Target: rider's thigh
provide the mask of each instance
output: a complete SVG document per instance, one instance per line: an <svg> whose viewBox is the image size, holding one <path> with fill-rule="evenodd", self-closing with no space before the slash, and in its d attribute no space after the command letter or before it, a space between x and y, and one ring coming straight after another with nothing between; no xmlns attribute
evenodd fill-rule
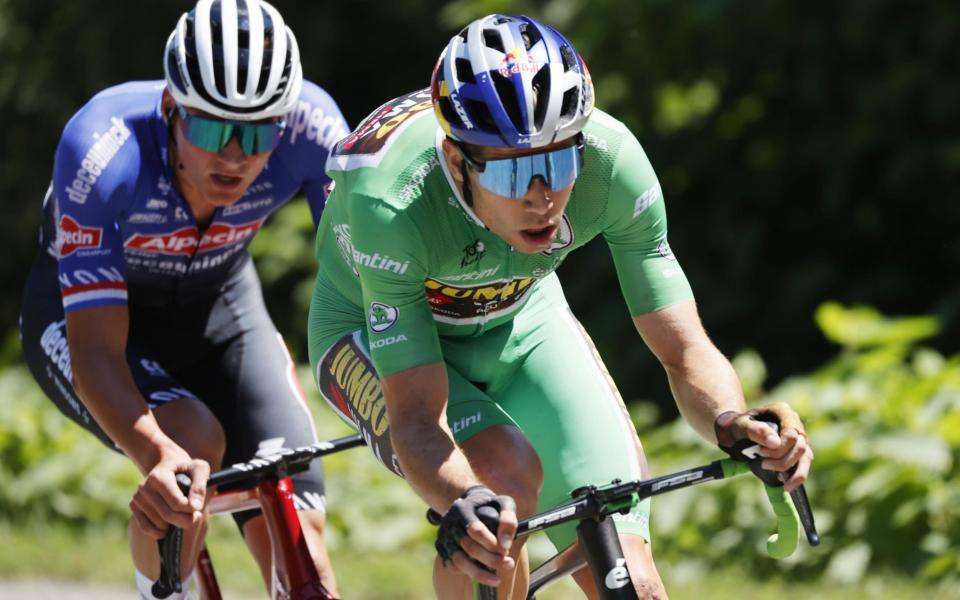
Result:
<svg viewBox="0 0 960 600"><path fill-rule="evenodd" d="M651 546L644 538L638 535L620 535L619 539L623 549L631 579L639 600L667 600L667 595L653 559ZM583 568L572 575L576 582L590 599L595 599L599 597L593 578L588 568Z"/></svg>
<svg viewBox="0 0 960 600"><path fill-rule="evenodd" d="M185 450L191 457L203 459L209 463L213 471L221 467L226 445L225 433L220 423L211 410L198 399L183 397L163 404L152 409L163 432Z"/></svg>
<svg viewBox="0 0 960 600"><path fill-rule="evenodd" d="M531 444L517 427L510 425L495 425L479 432L463 442L461 446L477 476L489 487L497 493L512 496L517 504L518 517L522 517L535 513L537 500L543 481L543 468L539 457Z"/></svg>

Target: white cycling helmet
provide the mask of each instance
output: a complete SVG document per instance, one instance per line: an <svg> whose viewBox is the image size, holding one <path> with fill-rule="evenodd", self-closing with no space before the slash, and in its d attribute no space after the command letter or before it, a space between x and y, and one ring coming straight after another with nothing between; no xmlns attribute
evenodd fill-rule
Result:
<svg viewBox="0 0 960 600"><path fill-rule="evenodd" d="M262 0L199 0L194 9L182 15L166 44L164 65L167 87L179 104L206 112L217 117L234 120L259 120L283 115L292 109L299 96L303 79L297 43L293 34L276 8Z"/></svg>

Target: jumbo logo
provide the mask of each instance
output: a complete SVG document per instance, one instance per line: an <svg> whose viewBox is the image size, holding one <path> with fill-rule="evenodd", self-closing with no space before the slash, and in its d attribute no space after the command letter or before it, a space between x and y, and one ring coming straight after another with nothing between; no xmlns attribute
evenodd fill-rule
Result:
<svg viewBox="0 0 960 600"><path fill-rule="evenodd" d="M467 287L450 285L441 281L429 278L425 280L426 295L436 320L444 322L461 323L479 322L491 316L499 316L519 307L521 302L532 288L535 279L531 277L520 278L516 277L510 280L502 280L482 285Z"/></svg>
<svg viewBox="0 0 960 600"><path fill-rule="evenodd" d="M221 223L214 223L206 230L201 238L195 227L185 227L169 233L151 234L136 233L125 241L125 247L141 251L175 255L191 255L197 252L211 251L242 242L256 234L262 222L258 221L237 225Z"/></svg>
<svg viewBox="0 0 960 600"><path fill-rule="evenodd" d="M332 393L338 404L344 402L349 403L352 412L358 420L368 424L373 434L379 437L385 433L389 424L386 412L385 401L377 375L364 356L358 353L351 343L343 343L339 348L335 348L323 359L321 385ZM341 405L341 410L347 407Z"/></svg>
<svg viewBox="0 0 960 600"><path fill-rule="evenodd" d="M102 228L89 227L85 227L81 225L71 217L66 215L61 218L58 231L59 257L66 257L81 249L94 249L101 247L102 233Z"/></svg>

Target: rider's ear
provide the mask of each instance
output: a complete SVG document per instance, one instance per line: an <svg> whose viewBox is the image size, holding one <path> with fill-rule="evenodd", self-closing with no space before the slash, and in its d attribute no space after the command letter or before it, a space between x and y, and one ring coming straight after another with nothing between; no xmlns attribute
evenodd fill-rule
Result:
<svg viewBox="0 0 960 600"><path fill-rule="evenodd" d="M167 125L170 125L174 117L176 110L176 104L172 96L167 89L164 89L161 100L161 110L164 120Z"/></svg>
<svg viewBox="0 0 960 600"><path fill-rule="evenodd" d="M463 158L460 154L454 142L449 138L445 138L442 143L443 158L447 163L448 168L451 174L458 185L462 185L463 181L462 170L462 166Z"/></svg>

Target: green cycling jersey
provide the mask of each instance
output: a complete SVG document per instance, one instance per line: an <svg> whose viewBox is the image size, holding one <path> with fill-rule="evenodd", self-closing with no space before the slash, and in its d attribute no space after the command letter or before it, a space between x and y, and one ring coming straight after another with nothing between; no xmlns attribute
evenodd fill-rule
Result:
<svg viewBox="0 0 960 600"><path fill-rule="evenodd" d="M316 250L319 264L310 319L311 359L314 363L334 339L363 325L367 328L372 359L380 376L443 360L439 339L479 335L511 320L537 290L538 283L557 269L569 252L602 234L608 243L631 315L643 314L692 298L690 287L667 242L666 216L660 184L638 141L621 122L596 109L583 132L585 141L584 165L550 249L536 254L519 253L482 224L462 199L447 170L440 147L443 136L432 110L429 90L419 90L384 104L337 146L326 167L334 182L318 231Z"/></svg>

